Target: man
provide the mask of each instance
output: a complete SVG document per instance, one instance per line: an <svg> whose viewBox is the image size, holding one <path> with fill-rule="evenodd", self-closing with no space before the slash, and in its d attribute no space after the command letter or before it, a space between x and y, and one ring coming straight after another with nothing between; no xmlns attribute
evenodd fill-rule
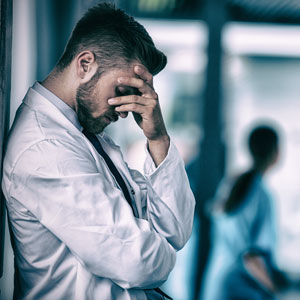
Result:
<svg viewBox="0 0 300 300"><path fill-rule="evenodd" d="M122 11L107 4L100 4L87 12L76 26L59 62L46 79L30 88L17 113L10 134L5 157L2 187L6 198L15 258L15 287L14 298L19 299L119 299L165 299L159 287L167 278L175 263L175 252L184 246L191 233L194 208L194 199L189 186L183 163L169 137L164 124L156 92L153 87L153 76L163 69L166 63L165 55L156 49L151 38L142 26ZM125 118L131 111L147 140L147 156L144 175L127 167L119 148L102 130L120 117Z"/></svg>

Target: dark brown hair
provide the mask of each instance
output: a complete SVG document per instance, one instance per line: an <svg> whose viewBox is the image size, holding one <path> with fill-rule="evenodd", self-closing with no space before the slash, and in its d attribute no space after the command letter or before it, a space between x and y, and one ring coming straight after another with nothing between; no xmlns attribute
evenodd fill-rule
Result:
<svg viewBox="0 0 300 300"><path fill-rule="evenodd" d="M67 44L64 52L56 68L61 71L70 64L77 54L85 50L93 51L101 73L106 70L112 68L127 65L135 59L146 66L150 73L154 75L160 72L165 66L167 62L166 56L155 47L152 39L147 32L144 27L133 18L120 9L117 9L113 4L107 3L101 3L88 10L82 18L78 21Z"/></svg>

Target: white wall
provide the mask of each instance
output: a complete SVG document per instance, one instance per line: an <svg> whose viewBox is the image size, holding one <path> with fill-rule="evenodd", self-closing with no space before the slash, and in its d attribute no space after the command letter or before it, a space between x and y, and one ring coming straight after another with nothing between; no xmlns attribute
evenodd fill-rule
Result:
<svg viewBox="0 0 300 300"><path fill-rule="evenodd" d="M35 44L35 0L13 0L13 29L12 52L12 74L11 93L10 116L10 124L12 123L17 107L19 106L29 86L33 83L35 76L35 65L36 61ZM5 237L4 264L3 276L0 280L0 289L1 293L0 298L2 300L11 300L13 292L13 275L14 271L13 266L13 254L11 246L8 228L6 219Z"/></svg>

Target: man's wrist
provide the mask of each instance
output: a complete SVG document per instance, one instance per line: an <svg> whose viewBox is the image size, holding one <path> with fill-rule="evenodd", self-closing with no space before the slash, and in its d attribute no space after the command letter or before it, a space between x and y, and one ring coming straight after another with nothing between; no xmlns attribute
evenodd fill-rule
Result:
<svg viewBox="0 0 300 300"><path fill-rule="evenodd" d="M154 162L156 167L166 158L170 145L170 137L166 134L158 139L152 140L148 139L147 142L147 146L150 154Z"/></svg>

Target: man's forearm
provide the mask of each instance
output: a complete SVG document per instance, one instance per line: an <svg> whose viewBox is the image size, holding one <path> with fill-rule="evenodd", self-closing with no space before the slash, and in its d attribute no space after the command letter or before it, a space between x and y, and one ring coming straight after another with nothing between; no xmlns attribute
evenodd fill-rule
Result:
<svg viewBox="0 0 300 300"><path fill-rule="evenodd" d="M170 139L168 135L163 138L159 140L149 140L147 141L148 147L149 152L154 162L156 167L164 160L168 153L168 152L170 145Z"/></svg>

